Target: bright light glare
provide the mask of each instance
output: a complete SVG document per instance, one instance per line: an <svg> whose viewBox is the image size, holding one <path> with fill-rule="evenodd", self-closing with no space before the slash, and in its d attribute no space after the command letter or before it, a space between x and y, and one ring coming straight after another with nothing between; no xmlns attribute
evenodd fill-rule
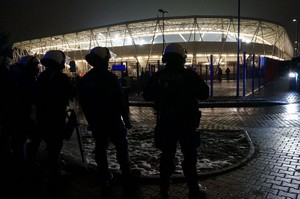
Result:
<svg viewBox="0 0 300 199"><path fill-rule="evenodd" d="M300 108L298 104L290 104L286 106L285 105L286 113L287 114L291 114L298 113L299 112L299 108Z"/></svg>
<svg viewBox="0 0 300 199"><path fill-rule="evenodd" d="M294 72L290 72L289 74L289 78L290 77L294 78L298 76L298 74Z"/></svg>
<svg viewBox="0 0 300 199"><path fill-rule="evenodd" d="M284 118L286 119L284 120L288 120L290 121L295 120L299 120L299 105L297 104L290 104L286 106L285 105L286 110Z"/></svg>

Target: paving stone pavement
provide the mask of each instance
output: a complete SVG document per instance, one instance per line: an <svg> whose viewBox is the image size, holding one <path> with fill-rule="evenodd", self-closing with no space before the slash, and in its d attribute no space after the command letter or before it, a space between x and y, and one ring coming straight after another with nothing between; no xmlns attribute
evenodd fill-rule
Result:
<svg viewBox="0 0 300 199"><path fill-rule="evenodd" d="M245 164L235 170L213 176L209 176L198 180L203 186L207 187L208 199L233 199L272 198L270 199L285 198L300 199L300 110L300 97L298 93L288 89L288 81L284 78L280 78L261 89L257 90L254 96L248 95L249 100L259 99L257 106L251 107L244 107L236 106L231 102L231 106L202 108L201 128L212 129L243 129L247 131L255 147L255 152L251 159ZM144 125L144 128L152 128L155 124L155 116L151 107L137 106L131 106L131 117L134 122ZM154 183L141 183L135 191L131 198L152 199L159 199L159 186ZM170 199L188 199L188 190L185 183L174 183L170 189ZM99 190L95 196L90 193L96 193L97 187L86 187L89 192L90 198L99 198ZM121 188L115 185L112 198L120 198ZM265 103L259 104L262 100L270 102L281 102L270 106Z"/></svg>
<svg viewBox="0 0 300 199"><path fill-rule="evenodd" d="M265 101L279 101L285 103L274 104L270 106L264 103L251 107L244 107L236 106L230 102L232 106L218 107L210 107L202 108L201 128L212 129L243 129L247 131L255 147L255 152L251 159L242 166L228 172L199 179L199 181L203 186L207 187L208 199L252 199L268 198L275 199L283 198L300 199L300 106L300 97L298 93L293 91L288 90L288 82L286 78L281 78L262 88L256 91L255 96L248 96L249 100L262 99ZM116 184L110 192L110 197L103 197L103 191L99 187L99 183L95 182L95 175L85 169L85 165L80 163L80 157L77 161L74 154L73 162L67 162L77 164L71 172L71 179L51 189L44 186L42 182L37 182L30 193L22 194L28 198L48 198L81 199L122 198L122 188ZM145 128L153 128L155 121L154 113L151 107L137 106L130 107L132 120L136 123L143 124ZM134 199L159 199L159 188L158 184L141 182L130 194L127 198ZM188 199L188 190L185 183L174 183L170 189L170 199Z"/></svg>
<svg viewBox="0 0 300 199"><path fill-rule="evenodd" d="M266 107L246 108L214 108L202 109L203 118L202 116L201 124L207 128L220 129L224 129L241 128L246 130L254 143L255 149L254 157L244 166L234 171L220 175L209 177L206 179L200 179L201 184L207 187L208 191L208 198L281 198L300 198L300 152L299 148L300 144L300 121L299 104L290 104L290 105ZM187 198L187 187L183 184L175 184L171 190L171 198ZM159 192L158 186L154 185L143 187L144 198L159 198L154 194ZM287 109L292 109L292 113L287 113ZM146 108L142 108L144 113Z"/></svg>
<svg viewBox="0 0 300 199"><path fill-rule="evenodd" d="M232 199L243 198L247 199L258 198L269 198L273 199L280 198L291 198L295 199L300 198L300 115L299 94L293 91L289 91L286 79L283 78L276 81L257 92L257 97L275 101L287 102L283 105L250 107L202 108L202 116L201 123L202 127L215 129L218 128L241 128L246 130L254 143L255 149L255 153L251 160L241 167L233 171L221 175L213 176L204 179L200 179L200 183L208 188L208 198ZM187 198L188 191L185 184L174 184L171 189L171 198L178 198L182 199ZM144 198L158 198L159 189L157 185L149 185L143 187ZM141 108L144 113L149 109ZM139 120L142 120L142 114L139 114ZM144 119L149 119L149 114L144 115L148 115ZM140 108L135 108L136 112Z"/></svg>

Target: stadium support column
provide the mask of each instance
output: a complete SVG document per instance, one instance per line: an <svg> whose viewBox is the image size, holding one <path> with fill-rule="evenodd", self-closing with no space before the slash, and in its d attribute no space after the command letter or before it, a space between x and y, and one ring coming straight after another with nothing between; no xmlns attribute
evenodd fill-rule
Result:
<svg viewBox="0 0 300 199"><path fill-rule="evenodd" d="M236 96L239 97L239 88L240 72L240 64L239 60L240 46L240 0L238 0L238 31L237 46L237 75L236 82L237 80L236 87Z"/></svg>
<svg viewBox="0 0 300 199"><path fill-rule="evenodd" d="M247 76L246 72L247 68L246 57L246 53L244 50L243 55L243 97L247 96L246 95L246 80Z"/></svg>
<svg viewBox="0 0 300 199"><path fill-rule="evenodd" d="M210 55L210 95L212 98L213 94L213 70L214 72L213 65L213 55Z"/></svg>
<svg viewBox="0 0 300 199"><path fill-rule="evenodd" d="M140 62L136 62L136 66L137 80L139 81L140 76L139 63Z"/></svg>

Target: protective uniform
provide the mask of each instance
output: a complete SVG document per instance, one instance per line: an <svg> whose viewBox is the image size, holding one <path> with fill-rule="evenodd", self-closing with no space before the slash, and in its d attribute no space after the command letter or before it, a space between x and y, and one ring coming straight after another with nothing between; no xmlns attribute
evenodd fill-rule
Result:
<svg viewBox="0 0 300 199"><path fill-rule="evenodd" d="M61 72L64 67L65 61L65 55L62 51L56 50L51 50L46 53L41 62L46 68L39 76L37 80L36 98L37 102L37 118L39 130L43 138L47 145L47 150L48 152L47 157L50 174L59 175L60 171L60 155L63 144L64 134L66 126L66 109L69 104L69 100L72 100L75 94L74 88L72 86L69 77L65 74Z"/></svg>
<svg viewBox="0 0 300 199"><path fill-rule="evenodd" d="M7 35L3 34L0 33L0 88L0 152L3 159L9 158L10 154L9 145L9 138L10 134L8 129L9 127L8 120L8 113L10 112L11 104L11 85L12 87L11 78L9 71L10 59L12 59L12 49L9 45L8 39Z"/></svg>
<svg viewBox="0 0 300 199"><path fill-rule="evenodd" d="M10 110L9 119L10 125L10 130L12 134L12 149L15 157L19 164L23 164L26 162L30 164L34 163L39 145L41 141L41 137L38 135L37 130L36 122L34 117L33 106L35 105L34 92L35 88L36 78L38 74L38 68L39 60L34 56L29 55L21 58L19 62L15 64L10 67L10 72L12 80L12 97L11 101L13 105ZM25 144L27 139L29 139L29 143Z"/></svg>
<svg viewBox="0 0 300 199"><path fill-rule="evenodd" d="M107 48L99 47L94 47L86 57L88 63L94 67L80 79L79 86L79 97L81 106L85 116L92 131L95 142L95 158L100 176L105 183L112 178L108 168L107 149L110 140L115 145L116 149L117 160L118 160L122 174L127 175L130 173L130 159L128 149L127 130L125 127L129 128L131 127L128 115L128 107L118 80L117 76L107 70L110 53Z"/></svg>
<svg viewBox="0 0 300 199"><path fill-rule="evenodd" d="M209 90L206 84L194 71L185 69L184 66L186 55L185 49L178 44L173 43L166 46L162 59L163 63L166 63L165 68L152 75L146 88L144 89L143 96L145 100L154 100L157 113L157 122L154 135L156 147L161 150L160 165L161 194L162 198L168 198L167 191L170 185L170 178L175 169L174 158L176 151L178 141L184 157L182 164L182 168L186 177L188 186L190 191L190 198L194 198L198 194L199 190L197 171L196 165L197 161L197 148L200 144L200 136L197 131L200 119L197 100L204 100L208 98Z"/></svg>

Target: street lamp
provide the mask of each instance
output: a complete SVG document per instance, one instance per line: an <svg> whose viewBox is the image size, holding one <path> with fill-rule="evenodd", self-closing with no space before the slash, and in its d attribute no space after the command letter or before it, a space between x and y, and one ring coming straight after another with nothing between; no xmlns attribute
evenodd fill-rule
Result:
<svg viewBox="0 0 300 199"><path fill-rule="evenodd" d="M164 32L164 27L165 25L164 20L164 16L167 12L168 14L168 11L162 9L158 9L159 12L162 13L163 26L162 30L163 42L163 52L164 50L165 43Z"/></svg>
<svg viewBox="0 0 300 199"><path fill-rule="evenodd" d="M295 44L295 48L294 55L295 57L298 56L299 43L298 40L298 19L294 18L293 21L294 22L296 22L296 35Z"/></svg>

